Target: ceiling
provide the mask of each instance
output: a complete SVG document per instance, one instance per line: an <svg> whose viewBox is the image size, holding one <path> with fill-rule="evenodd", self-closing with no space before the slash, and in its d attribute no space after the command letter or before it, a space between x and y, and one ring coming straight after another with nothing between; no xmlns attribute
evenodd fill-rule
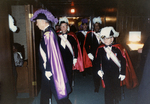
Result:
<svg viewBox="0 0 150 104"><path fill-rule="evenodd" d="M117 1L118 0L44 0L40 1L43 2L43 3L50 11L55 12L56 15L62 16L66 15L69 16L83 16L81 17L86 16L107 15L116 15ZM75 14L71 14L70 11L71 8L75 8L76 9L76 13ZM74 5L72 6L71 7L72 1Z"/></svg>
<svg viewBox="0 0 150 104"><path fill-rule="evenodd" d="M12 0L12 4L16 4L20 5L21 4L31 4L35 6L37 7L35 8L42 7L47 8L49 10L57 16L77 16L81 17L98 16L116 16L117 8L117 1L119 0ZM70 13L70 9L72 8L75 8L76 12L73 14ZM71 5L72 1L74 5L71 6Z"/></svg>

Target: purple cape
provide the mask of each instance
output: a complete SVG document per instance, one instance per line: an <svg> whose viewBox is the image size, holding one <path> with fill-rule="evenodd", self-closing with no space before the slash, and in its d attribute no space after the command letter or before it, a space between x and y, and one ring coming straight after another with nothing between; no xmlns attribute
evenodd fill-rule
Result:
<svg viewBox="0 0 150 104"><path fill-rule="evenodd" d="M50 32L46 32L44 35L45 44L47 47L48 61L49 59L50 64L53 77L56 90L58 99L61 99L67 97L67 93L68 95L67 91L66 84L68 80L66 76L66 74L64 66L62 59L62 58L59 47L58 42L55 36L54 35L53 31L50 30Z"/></svg>

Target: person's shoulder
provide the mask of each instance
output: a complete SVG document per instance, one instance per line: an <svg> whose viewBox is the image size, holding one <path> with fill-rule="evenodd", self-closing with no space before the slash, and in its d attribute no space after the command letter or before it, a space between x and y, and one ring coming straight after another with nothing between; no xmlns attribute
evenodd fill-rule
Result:
<svg viewBox="0 0 150 104"><path fill-rule="evenodd" d="M17 52L12 53L14 54L14 57L17 57L18 56Z"/></svg>
<svg viewBox="0 0 150 104"><path fill-rule="evenodd" d="M102 44L96 49L100 51L103 50L105 49L103 47L106 45Z"/></svg>
<svg viewBox="0 0 150 104"><path fill-rule="evenodd" d="M76 34L73 32L69 32L66 34L74 38L77 38Z"/></svg>
<svg viewBox="0 0 150 104"><path fill-rule="evenodd" d="M125 49L124 46L118 43L116 43L111 46L122 50L123 49Z"/></svg>
<svg viewBox="0 0 150 104"><path fill-rule="evenodd" d="M88 31L87 30L87 34L91 34L95 31L90 31L92 30Z"/></svg>

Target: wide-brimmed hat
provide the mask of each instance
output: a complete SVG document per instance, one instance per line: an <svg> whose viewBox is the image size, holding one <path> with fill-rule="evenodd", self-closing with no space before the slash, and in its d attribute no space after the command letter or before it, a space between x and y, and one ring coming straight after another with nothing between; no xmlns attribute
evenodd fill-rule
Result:
<svg viewBox="0 0 150 104"><path fill-rule="evenodd" d="M114 37L118 37L119 36L119 32L116 32L112 26L108 26L110 27L105 27L101 29L100 36L101 41L104 43L103 39L108 38Z"/></svg>
<svg viewBox="0 0 150 104"><path fill-rule="evenodd" d="M119 36L119 32L116 32L112 26L108 26L110 27L105 27L101 29L100 36L102 39L105 38L114 37L118 37Z"/></svg>
<svg viewBox="0 0 150 104"><path fill-rule="evenodd" d="M44 9L40 9L36 11L33 16L30 20L34 22L38 19L45 19L43 20L51 21L53 23L57 24L58 20L58 19L54 17L52 13L47 10Z"/></svg>

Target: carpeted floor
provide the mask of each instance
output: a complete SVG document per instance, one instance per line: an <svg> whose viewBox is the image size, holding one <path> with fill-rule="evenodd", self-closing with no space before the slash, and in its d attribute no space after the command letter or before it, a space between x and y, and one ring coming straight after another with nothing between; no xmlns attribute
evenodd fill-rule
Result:
<svg viewBox="0 0 150 104"><path fill-rule="evenodd" d="M77 70L75 73L75 84L73 88L73 92L70 94L69 99L71 100L72 104L104 104L104 88L100 87L99 92L97 93L94 92L94 86L93 79L92 75L87 75L84 77L83 77L81 72L80 74ZM137 96L138 87L137 87L133 89L127 89L124 85L125 98L121 100L119 104L135 104L135 103ZM17 98L17 104L39 104L39 96L38 96L34 98ZM54 98L52 98L52 104L56 104L56 102Z"/></svg>

